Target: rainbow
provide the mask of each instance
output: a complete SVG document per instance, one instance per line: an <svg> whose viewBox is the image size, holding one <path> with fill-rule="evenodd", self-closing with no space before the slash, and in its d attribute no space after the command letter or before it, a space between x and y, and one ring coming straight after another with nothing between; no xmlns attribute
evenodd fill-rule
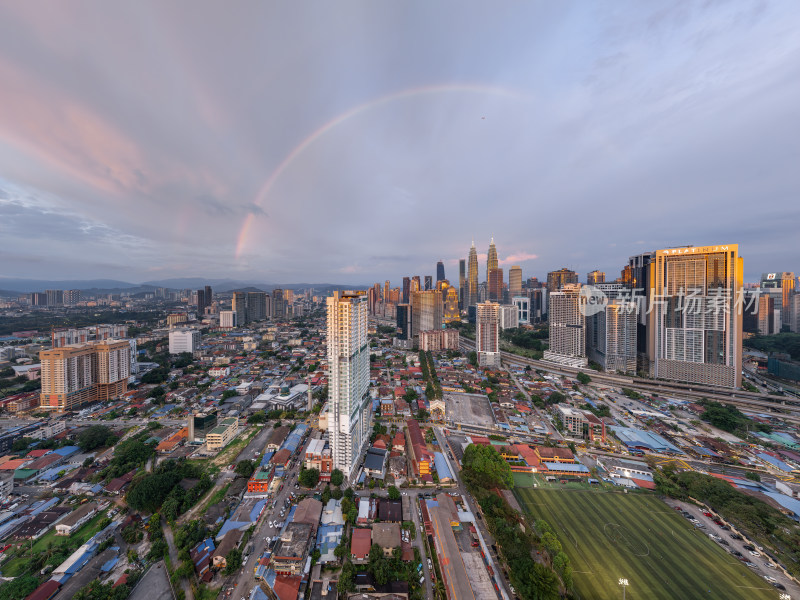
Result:
<svg viewBox="0 0 800 600"><path fill-rule="evenodd" d="M513 99L523 98L522 94L506 88L473 84L445 84L406 89L371 100L356 106L337 116L317 129L303 140L288 154L272 173L260 189L254 201L254 205L260 208L276 182L285 170L311 145L331 130L362 113L397 100L426 95L446 93L466 93L498 95ZM250 231L255 219L255 213L250 213L244 220L238 235L235 255L236 259L240 258L247 244Z"/></svg>

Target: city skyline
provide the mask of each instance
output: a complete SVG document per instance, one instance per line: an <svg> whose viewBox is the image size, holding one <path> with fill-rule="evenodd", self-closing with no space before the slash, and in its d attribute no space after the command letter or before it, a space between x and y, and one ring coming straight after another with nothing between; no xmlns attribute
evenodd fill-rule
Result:
<svg viewBox="0 0 800 600"><path fill-rule="evenodd" d="M313 14L293 6L239 5L230 7L142 4L127 7L51 6L45 19L38 7L16 3L0 7L0 221L2 276L38 278L110 278L138 282L186 275L282 283L300 280L364 285L413 273L434 274L437 259L453 274L474 237L482 255L494 235L502 269L519 264L525 277L567 267L583 275L597 268L613 280L629 257L644 250L735 239L745 259L744 281L756 281L761 272L800 271L794 226L800 216L793 121L800 96L796 65L800 63L800 7L790 3L678 6L663 4L483 7L457 12L446 6L356 4L317 7Z"/></svg>

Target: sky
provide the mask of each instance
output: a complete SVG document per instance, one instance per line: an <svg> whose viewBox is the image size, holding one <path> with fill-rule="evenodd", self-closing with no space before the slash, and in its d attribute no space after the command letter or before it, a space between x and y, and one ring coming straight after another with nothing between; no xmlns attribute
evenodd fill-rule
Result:
<svg viewBox="0 0 800 600"><path fill-rule="evenodd" d="M747 282L766 271L800 271L800 2L379 2L145 1L118 3L77 1L66 3L0 2L0 276L61 279L107 277L134 282L194 276L264 282L399 283L401 276L435 274L435 261L444 260L447 276L457 281L457 264L475 240L483 271L490 237L494 236L502 267L520 264L527 279L565 266L584 274L598 268L614 279L630 255L671 246L739 243Z"/></svg>

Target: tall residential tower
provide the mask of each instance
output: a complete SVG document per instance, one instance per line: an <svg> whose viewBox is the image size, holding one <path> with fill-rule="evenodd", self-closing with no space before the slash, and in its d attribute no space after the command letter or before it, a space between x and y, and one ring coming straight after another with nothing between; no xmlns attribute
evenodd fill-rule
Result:
<svg viewBox="0 0 800 600"><path fill-rule="evenodd" d="M649 316L649 327L651 334L649 341L650 373L652 377L713 386L736 387L741 386L742 352L742 309L737 304L743 285L743 264L736 244L710 246L671 248L656 251L651 267L652 298Z"/></svg>
<svg viewBox="0 0 800 600"><path fill-rule="evenodd" d="M369 439L371 424L371 409L369 395L369 348L367 336L368 323L367 296L365 292L335 292L327 300L327 352L329 375L329 420L330 442L332 450L333 467L340 469L349 479L354 474L359 458Z"/></svg>

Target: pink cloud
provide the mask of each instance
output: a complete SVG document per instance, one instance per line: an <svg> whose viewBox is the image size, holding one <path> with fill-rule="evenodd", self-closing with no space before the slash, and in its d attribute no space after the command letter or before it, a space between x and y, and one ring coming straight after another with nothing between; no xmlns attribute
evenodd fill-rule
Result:
<svg viewBox="0 0 800 600"><path fill-rule="evenodd" d="M514 265L525 261L538 259L538 255L522 252L521 253L515 254L510 255L503 259L499 260L499 264L510 264Z"/></svg>

